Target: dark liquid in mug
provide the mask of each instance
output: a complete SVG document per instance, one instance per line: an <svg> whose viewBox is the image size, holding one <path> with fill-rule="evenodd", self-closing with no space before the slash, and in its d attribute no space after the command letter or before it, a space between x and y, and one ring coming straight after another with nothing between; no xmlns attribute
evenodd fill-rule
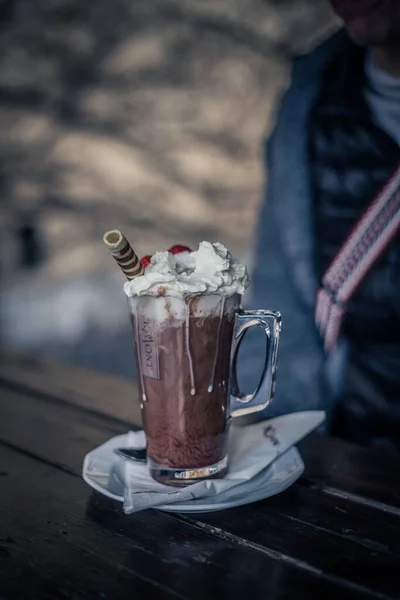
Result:
<svg viewBox="0 0 400 600"><path fill-rule="evenodd" d="M151 377L145 375L141 377L142 411L147 440L147 450L149 458L161 465L173 468L201 468L216 464L226 456L229 418L229 392L230 356L234 324L234 310L225 311L225 299L221 298L221 304L217 314L202 317L195 315L196 302L188 302L188 313L186 321L170 318L156 328L157 365L152 364ZM138 366L145 372L144 363L147 355L136 351ZM137 311L133 313L133 326L141 325L140 302ZM240 306L230 298L230 305ZM217 475L223 476L226 470Z"/></svg>

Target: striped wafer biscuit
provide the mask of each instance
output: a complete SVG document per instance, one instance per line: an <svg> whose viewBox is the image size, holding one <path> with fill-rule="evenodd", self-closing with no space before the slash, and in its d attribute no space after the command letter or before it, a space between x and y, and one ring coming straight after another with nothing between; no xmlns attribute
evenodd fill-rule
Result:
<svg viewBox="0 0 400 600"><path fill-rule="evenodd" d="M134 279L144 273L144 269L142 266L138 257L124 235L118 230L112 230L106 232L103 237L103 240L109 249L112 255L118 264L128 280Z"/></svg>

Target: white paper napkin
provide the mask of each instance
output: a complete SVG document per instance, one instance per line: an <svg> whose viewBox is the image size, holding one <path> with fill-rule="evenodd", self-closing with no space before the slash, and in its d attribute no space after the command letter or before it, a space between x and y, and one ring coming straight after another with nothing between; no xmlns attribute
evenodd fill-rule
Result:
<svg viewBox="0 0 400 600"><path fill-rule="evenodd" d="M322 411L307 411L282 416L245 427L232 427L229 436L229 473L222 479L201 481L182 488L175 488L161 484L152 479L146 465L132 461L125 461L125 480L124 511L128 514L148 508L212 496L223 493L226 500L230 491L234 496L251 488L251 481L278 457L308 434L324 421L326 414ZM127 439L128 445L139 446L143 444L145 434L141 432L129 432Z"/></svg>

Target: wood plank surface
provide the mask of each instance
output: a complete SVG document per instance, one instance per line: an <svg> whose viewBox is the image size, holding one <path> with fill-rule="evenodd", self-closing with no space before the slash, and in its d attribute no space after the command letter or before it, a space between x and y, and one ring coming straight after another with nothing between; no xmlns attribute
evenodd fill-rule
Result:
<svg viewBox="0 0 400 600"><path fill-rule="evenodd" d="M84 412L108 416L112 420L115 431L119 432L132 426L140 426L141 420L137 389L134 383L122 379L59 363L48 359L21 354L0 348L0 383L6 389L19 390L34 395L40 402L49 401L80 407ZM400 460L378 450L371 452L360 446L324 436L312 435L299 444L306 466L305 477L310 485L314 485L323 490L326 495L348 494L354 496L354 500L362 503L367 499L400 510Z"/></svg>
<svg viewBox="0 0 400 600"><path fill-rule="evenodd" d="M276 497L250 506L217 513L190 516L168 515L150 511L126 518L118 506L106 507L100 496L91 492L80 479L82 459L87 452L113 435L127 431L133 422L139 424L136 386L119 379L43 360L0 351L0 441L13 462L29 463L37 481L43 480L53 489L66 489L71 481L89 514L98 514L98 524L116 534L115 522L123 533L128 527L136 544L137 527L144 539L151 514L169 523L168 527L189 528L188 537L199 534L222 544L226 544L237 553L242 546L248 552L261 555L275 566L269 566L271 581L276 581L276 568L289 569L288 581L298 581L300 586L311 577L313 586L325 585L323 597L329 597L329 591L338 590L353 597L400 598L400 586L396 577L400 562L400 509L400 472L398 459L334 439L313 434L299 445L307 466L305 476L288 491ZM187 589L164 586L161 575L157 582L147 578L147 572L139 572L140 586L154 586L166 596L191 597ZM291 597L290 584L287 592L279 576L279 588L263 587L258 581L255 596L274 590L274 597ZM11 512L18 494L18 482L14 482L13 500L9 506ZM162 531L162 545L170 543L169 533ZM119 588L113 588L110 597L119 597ZM244 559L247 571L251 573L250 560ZM136 578L136 573L125 572L126 577ZM66 511L66 518L77 519ZM31 490L41 491L34 483ZM218 587L212 593L222 594ZM53 477L61 482L53 485Z"/></svg>
<svg viewBox="0 0 400 600"><path fill-rule="evenodd" d="M196 515L195 522L197 527L231 536L235 539L262 549L271 556L279 556L281 560L306 571L314 572L345 587L349 585L360 593L369 594L373 597L388 596L399 589L396 580L400 550L396 534L400 523L397 516L365 506L362 511L349 500L322 496L321 491L304 486L295 486L280 496L240 509L235 509L212 515ZM47 399L43 400L7 389L2 396L7 397L0 424L0 438L10 446L22 449L27 453L78 477L81 472L82 459L85 453L114 434L124 430L124 426L119 423L117 432L115 422L110 423L106 417L85 412L81 414L79 408L75 405L53 403ZM385 573L385 577L376 579L375 566ZM346 560L342 561L344 548L346 552Z"/></svg>
<svg viewBox="0 0 400 600"><path fill-rule="evenodd" d="M240 599L249 594L254 598L290 599L296 597L357 599L366 597L387 598L373 594L364 595L361 591L324 578L244 543L157 511L147 511L127 518L114 503L91 491L82 481L58 469L0 444L0 471L4 485L0 500L0 597L9 600L31 599L78 598L178 598L202 600L206 597Z"/></svg>
<svg viewBox="0 0 400 600"><path fill-rule="evenodd" d="M78 367L65 364L46 358L20 353L6 349L0 349L0 383L17 390L29 390L32 395L36 393L42 397L47 397L55 402L66 403L78 406L88 412L100 413L127 423L141 424L141 417L136 383L124 379Z"/></svg>
<svg viewBox="0 0 400 600"><path fill-rule="evenodd" d="M26 393L18 392L3 388L0 399L0 439L12 446L23 450L56 466L59 466L80 476L83 458L87 452L106 441L112 436L126 432L127 426L117 422L109 422L108 418L85 412L81 412L75 405L53 403L46 399L32 398Z"/></svg>
<svg viewBox="0 0 400 600"><path fill-rule="evenodd" d="M400 459L396 456L382 450L366 448L335 438L313 434L300 443L299 447L306 465L305 477L312 484L334 496L341 492L348 492L347 496L354 495L353 499L361 504L372 500L377 503L385 504L396 513L400 515Z"/></svg>

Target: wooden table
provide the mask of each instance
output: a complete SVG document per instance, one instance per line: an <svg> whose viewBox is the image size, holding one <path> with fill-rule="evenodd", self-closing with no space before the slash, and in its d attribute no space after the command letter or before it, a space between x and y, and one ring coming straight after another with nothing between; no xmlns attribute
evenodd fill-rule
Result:
<svg viewBox="0 0 400 600"><path fill-rule="evenodd" d="M247 598L263 599L400 598L400 464L398 460L345 443L313 434L299 446L306 463L305 475L284 494L252 505L218 513L179 515L152 510L126 517L118 503L106 499L91 490L80 478L82 459L87 451L140 421L135 388L131 383L107 376L2 351L0 372L0 600L93 598L116 600L120 598L240 599Z"/></svg>

